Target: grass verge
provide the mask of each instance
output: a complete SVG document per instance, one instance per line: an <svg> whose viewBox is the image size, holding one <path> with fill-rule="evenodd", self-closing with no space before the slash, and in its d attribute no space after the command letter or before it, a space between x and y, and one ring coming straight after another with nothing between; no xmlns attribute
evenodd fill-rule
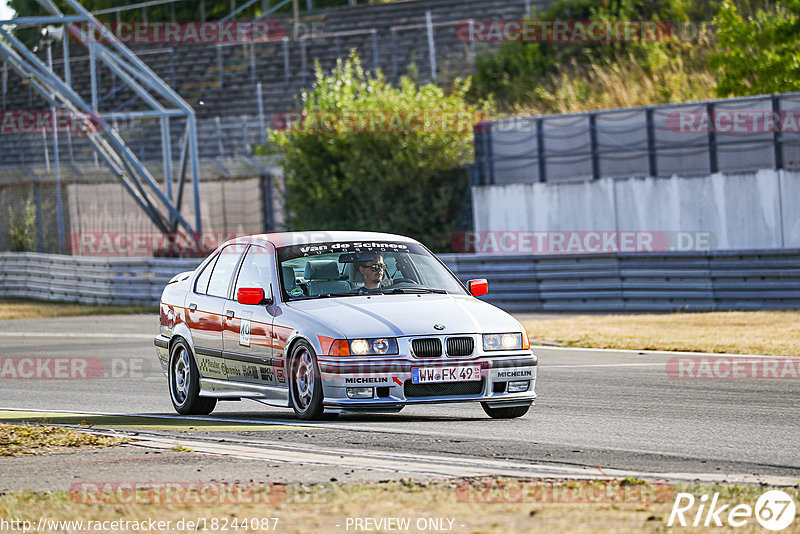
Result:
<svg viewBox="0 0 800 534"><path fill-rule="evenodd" d="M0 456L16 456L47 453L84 446L110 446L129 442L130 439L101 436L77 431L66 428L49 426L5 424L0 423Z"/></svg>
<svg viewBox="0 0 800 534"><path fill-rule="evenodd" d="M138 314L142 313L155 314L159 312L156 306L128 306L96 305L26 300L7 299L0 301L0 319L19 319L101 315L128 314Z"/></svg>
<svg viewBox="0 0 800 534"><path fill-rule="evenodd" d="M88 521L172 521L159 530L173 532L194 530L188 520L215 531L315 533L356 531L437 531L484 533L548 532L664 532L677 492L691 493L695 498L719 492L718 505L746 504L753 508L759 498L769 487L701 485L669 486L626 482L530 480L484 478L423 483L410 481L358 484L338 484L273 486L260 502L253 502L252 494L239 493L229 487L224 491L190 494L174 488L171 500L154 501L156 495L135 490L128 493L123 502L116 498L119 492L97 493L88 496L106 495L99 501L86 502L85 484L77 491L41 494L17 492L0 496L0 516L38 524L41 515L50 520L82 520L84 525L72 525L72 530L109 531L101 524L86 525ZM409 528L399 529L388 523L375 524L389 518L410 522ZM700 526L691 532L727 532L735 529ZM754 517L749 517L747 531L760 528ZM783 488L793 499L798 500L798 488ZM796 522L782 532L800 532L800 525ZM684 516L691 522L698 510L696 506ZM156 490L159 498L170 495L166 490ZM360 519L362 528L358 529L354 519ZM248 528L241 528L243 520Z"/></svg>
<svg viewBox="0 0 800 534"><path fill-rule="evenodd" d="M794 356L800 355L800 312L759 311L755 312L719 312L627 315L586 315L537 320L522 321L532 340L558 343L564 346L619 349L676 351Z"/></svg>

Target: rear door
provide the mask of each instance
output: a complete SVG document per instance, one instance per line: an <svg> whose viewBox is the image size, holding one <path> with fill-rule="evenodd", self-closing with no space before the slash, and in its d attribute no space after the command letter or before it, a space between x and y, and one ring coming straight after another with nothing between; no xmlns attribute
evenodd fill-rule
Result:
<svg viewBox="0 0 800 534"><path fill-rule="evenodd" d="M228 379L238 381L270 386L278 386L273 349L273 317L270 313L270 308L264 304L256 305L242 305L235 298L239 288L262 288L267 297L273 294L277 283L274 252L260 245L252 245L245 254L236 279L231 299L227 301L223 321L223 346L225 362L228 373Z"/></svg>
<svg viewBox="0 0 800 534"><path fill-rule="evenodd" d="M228 245L219 252L216 258L209 263L198 277L192 292L187 299L187 324L192 334L199 371L202 377L222 379L228 378L223 359L223 318L233 276L240 259L242 245Z"/></svg>

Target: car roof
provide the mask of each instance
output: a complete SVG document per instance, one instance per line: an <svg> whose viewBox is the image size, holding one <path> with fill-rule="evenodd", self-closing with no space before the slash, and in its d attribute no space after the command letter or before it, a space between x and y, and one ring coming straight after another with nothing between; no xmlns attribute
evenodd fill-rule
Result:
<svg viewBox="0 0 800 534"><path fill-rule="evenodd" d="M224 244L242 244L246 243L261 244L271 243L277 248L300 244L309 244L329 242L360 241L385 241L407 243L419 243L415 240L401 235L385 233L357 231L310 231L306 232L294 232L268 233L243 236L230 240Z"/></svg>

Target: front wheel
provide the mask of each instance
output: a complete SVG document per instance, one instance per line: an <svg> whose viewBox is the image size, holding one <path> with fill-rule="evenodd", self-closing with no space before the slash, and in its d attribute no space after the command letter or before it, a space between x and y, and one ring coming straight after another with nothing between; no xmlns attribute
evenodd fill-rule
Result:
<svg viewBox="0 0 800 534"><path fill-rule="evenodd" d="M297 417L302 420L312 420L322 418L324 413L322 384L319 369L314 351L310 344L301 339L294 347L291 352L290 363L290 397L292 406Z"/></svg>
<svg viewBox="0 0 800 534"><path fill-rule="evenodd" d="M491 407L487 402L482 402L481 405L485 413L494 419L509 419L522 417L528 412L530 405L525 406L503 407Z"/></svg>
<svg viewBox="0 0 800 534"><path fill-rule="evenodd" d="M179 339L173 344L170 354L168 377L170 394L173 406L178 413L184 415L207 415L211 413L216 405L216 398L200 397L200 378L198 370L187 343L183 339Z"/></svg>

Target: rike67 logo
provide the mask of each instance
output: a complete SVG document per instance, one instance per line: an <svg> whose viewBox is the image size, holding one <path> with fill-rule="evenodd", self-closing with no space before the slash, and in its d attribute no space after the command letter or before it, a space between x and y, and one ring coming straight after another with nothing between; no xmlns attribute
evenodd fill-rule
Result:
<svg viewBox="0 0 800 534"><path fill-rule="evenodd" d="M667 523L667 527L678 526L706 527L713 526L743 527L751 523L753 519L762 527L771 531L780 531L792 525L795 517L796 507L794 499L784 491L778 490L769 490L762 494L757 500L754 507L748 504L720 503L720 493L715 493L711 496L705 494L697 498L691 494L682 492L677 494Z"/></svg>

